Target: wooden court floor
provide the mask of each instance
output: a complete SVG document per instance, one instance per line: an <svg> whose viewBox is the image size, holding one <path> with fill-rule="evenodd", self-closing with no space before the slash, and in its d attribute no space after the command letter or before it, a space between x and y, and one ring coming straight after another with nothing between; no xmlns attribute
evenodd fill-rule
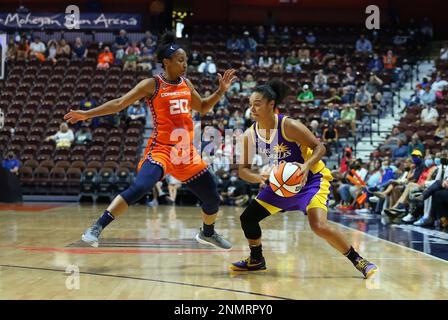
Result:
<svg viewBox="0 0 448 320"><path fill-rule="evenodd" d="M344 232L361 254L378 265L380 270L374 279L365 280L345 258L312 233L305 216L298 212L276 215L262 222L265 255L268 268L266 272L235 274L228 269L229 263L248 255L247 246L239 224L240 208L226 207L222 208L216 230L234 243L232 251L226 252L198 244L193 239L201 224L199 208L161 206L155 209L135 205L124 215L112 223L102 234L102 241L98 248L84 247L79 241L81 233L105 210L105 205L67 205L65 206L45 207L3 208L0 213L0 299L432 299L448 299L448 263L444 261L336 224Z"/></svg>

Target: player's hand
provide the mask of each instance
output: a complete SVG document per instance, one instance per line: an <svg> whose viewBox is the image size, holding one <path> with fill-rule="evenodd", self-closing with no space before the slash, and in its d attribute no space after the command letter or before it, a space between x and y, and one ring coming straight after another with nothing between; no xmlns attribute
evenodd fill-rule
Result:
<svg viewBox="0 0 448 320"><path fill-rule="evenodd" d="M308 175L310 169L308 165L306 164L299 163L297 162L292 162L296 165L299 166L301 170L300 175L302 178L301 184L302 188L304 187L307 181Z"/></svg>
<svg viewBox="0 0 448 320"><path fill-rule="evenodd" d="M230 87L231 85L237 78L235 75L236 70L234 69L229 69L224 72L224 75L222 75L219 73L218 72L219 86L219 90L221 93L225 93Z"/></svg>
<svg viewBox="0 0 448 320"><path fill-rule="evenodd" d="M88 118L88 117L83 110L72 110L72 109L65 115L64 116L64 120L72 124L74 124L79 121L87 120Z"/></svg>
<svg viewBox="0 0 448 320"><path fill-rule="evenodd" d="M444 180L442 183L442 187L446 189L448 188L448 180Z"/></svg>

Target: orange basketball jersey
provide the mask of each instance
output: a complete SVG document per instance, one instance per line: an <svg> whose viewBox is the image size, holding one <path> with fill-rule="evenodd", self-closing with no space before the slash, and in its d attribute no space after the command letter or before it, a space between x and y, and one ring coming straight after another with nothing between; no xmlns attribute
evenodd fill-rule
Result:
<svg viewBox="0 0 448 320"><path fill-rule="evenodd" d="M145 154L149 153L152 146L156 144L175 145L179 142L193 144L193 122L191 112L191 89L187 84L185 79L181 77L178 83L171 83L164 79L159 75L155 76L156 84L155 92L151 98L147 100L148 107L152 115L154 130L149 140Z"/></svg>

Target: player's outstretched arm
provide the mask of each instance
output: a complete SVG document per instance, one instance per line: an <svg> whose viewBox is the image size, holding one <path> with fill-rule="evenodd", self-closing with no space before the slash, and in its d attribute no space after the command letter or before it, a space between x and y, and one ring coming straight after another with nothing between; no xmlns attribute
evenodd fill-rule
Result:
<svg viewBox="0 0 448 320"><path fill-rule="evenodd" d="M101 116L117 113L134 103L134 102L154 93L155 87L155 80L152 78L146 79L137 84L134 88L124 95L122 97L111 100L97 107L87 111L81 110L71 110L64 116L64 120L65 120L72 124L81 121L96 117Z"/></svg>
<svg viewBox="0 0 448 320"><path fill-rule="evenodd" d="M237 78L235 75L236 70L232 69L229 69L225 71L223 76L218 73L219 84L219 88L213 94L203 99L195 89L191 81L187 79L187 83L192 91L192 108L202 114L204 114L211 110L219 101L225 93L227 91L228 91L231 85Z"/></svg>

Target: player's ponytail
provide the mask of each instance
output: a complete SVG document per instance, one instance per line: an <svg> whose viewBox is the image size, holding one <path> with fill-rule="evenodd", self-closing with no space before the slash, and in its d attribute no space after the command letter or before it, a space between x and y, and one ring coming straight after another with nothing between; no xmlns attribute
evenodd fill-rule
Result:
<svg viewBox="0 0 448 320"><path fill-rule="evenodd" d="M159 62L163 64L163 59L169 59L173 55L175 51L182 47L180 47L177 43L176 45L176 37L174 33L170 31L166 31L161 37L159 49L157 51L157 57Z"/></svg>
<svg viewBox="0 0 448 320"><path fill-rule="evenodd" d="M274 100L275 104L274 103L274 108L276 108L278 104L281 104L285 98L289 93L290 89L288 85L282 81L278 79L272 79L266 84L257 86L254 90L254 92L258 92L262 94L269 101Z"/></svg>

